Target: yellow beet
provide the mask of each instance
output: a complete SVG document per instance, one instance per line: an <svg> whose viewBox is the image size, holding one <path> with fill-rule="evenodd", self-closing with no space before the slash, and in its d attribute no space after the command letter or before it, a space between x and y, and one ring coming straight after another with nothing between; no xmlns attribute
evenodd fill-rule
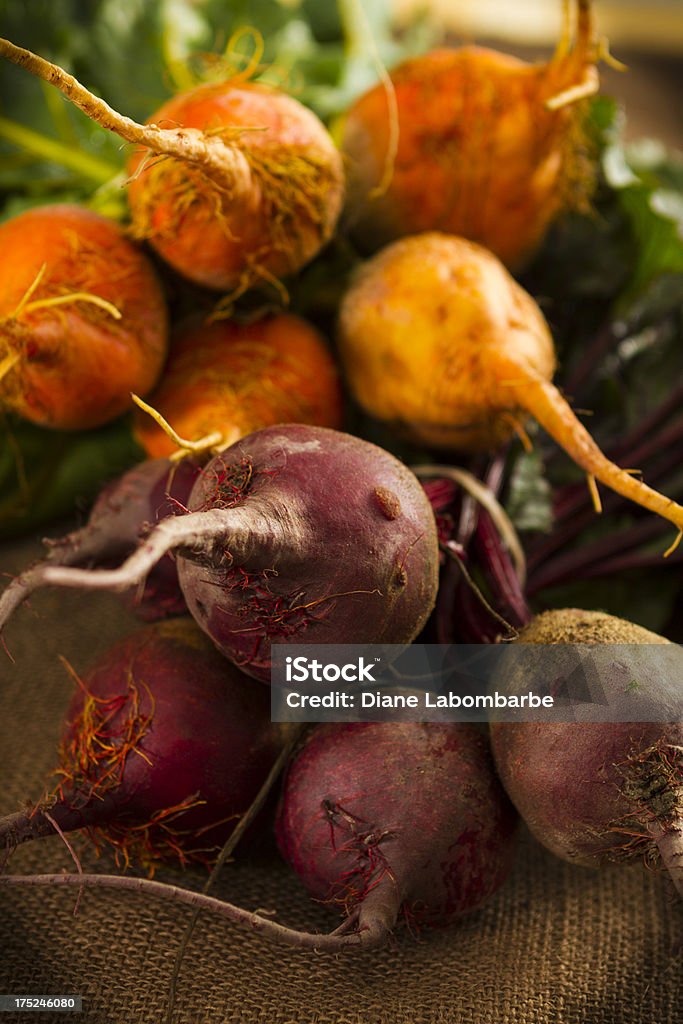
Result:
<svg viewBox="0 0 683 1024"><path fill-rule="evenodd" d="M481 246L458 237L432 232L400 240L387 247L361 267L340 308L339 346L350 388L357 401L375 418L390 423L414 441L425 445L473 452L494 448L517 432L524 437L523 422L530 413L587 474L594 490L594 479L683 528L683 509L616 465L603 454L552 382L555 365L554 345L547 323L532 297L517 284L497 258Z"/></svg>
<svg viewBox="0 0 683 1024"><path fill-rule="evenodd" d="M565 32L551 60L532 65L509 55L481 47L440 48L402 63L391 72L391 89L383 81L360 97L347 113L342 144L349 166L348 215L360 240L374 248L403 236L437 229L457 234L484 244L515 270L531 257L553 221L562 210L585 208L594 186L595 171L583 129L585 109L581 101L599 90L599 78L594 64L603 53L595 38L589 0L565 1ZM570 12L577 10L576 40L571 46Z"/></svg>

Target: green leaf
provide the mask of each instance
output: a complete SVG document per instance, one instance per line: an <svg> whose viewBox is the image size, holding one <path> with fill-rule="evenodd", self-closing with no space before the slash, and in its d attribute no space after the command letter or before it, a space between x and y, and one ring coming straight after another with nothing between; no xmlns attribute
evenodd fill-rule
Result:
<svg viewBox="0 0 683 1024"><path fill-rule="evenodd" d="M683 272L683 159L668 152L657 140L646 139L624 145L614 130L602 155L602 171L613 200L624 217L630 234L631 270L629 281L617 299L616 310L623 310L646 289L659 275Z"/></svg>
<svg viewBox="0 0 683 1024"><path fill-rule="evenodd" d="M0 541L29 532L58 518L72 514L77 507L83 508L96 496L102 485L142 459L144 455L133 439L128 416L96 430L74 433L51 431L5 416L0 426Z"/></svg>
<svg viewBox="0 0 683 1024"><path fill-rule="evenodd" d="M551 488L545 477L542 457L536 449L530 452L522 451L516 459L510 476L506 509L515 527L521 531L531 531L550 532L553 521Z"/></svg>

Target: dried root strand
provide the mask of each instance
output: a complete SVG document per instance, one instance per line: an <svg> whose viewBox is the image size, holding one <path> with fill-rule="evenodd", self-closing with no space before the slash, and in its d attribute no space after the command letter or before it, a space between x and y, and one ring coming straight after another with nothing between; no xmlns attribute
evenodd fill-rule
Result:
<svg viewBox="0 0 683 1024"><path fill-rule="evenodd" d="M207 832L236 818L236 814L214 821L200 829L179 827L178 820L188 811L204 805L205 801L192 794L172 807L168 807L154 813L148 821L129 824L122 820L89 827L85 830L90 840L98 851L105 848L113 851L116 868L126 871L136 862L152 878L160 862L172 860L184 867L190 864L198 864L209 867L215 855L215 845L202 845L202 838Z"/></svg>
<svg viewBox="0 0 683 1024"><path fill-rule="evenodd" d="M246 927L265 938L286 946L334 953L373 948L385 944L392 924L380 913L368 917L368 924L351 933L308 933L289 928L259 914L207 895L149 879L124 876L88 874L6 875L0 877L0 886L60 886L135 892L210 912L232 922Z"/></svg>
<svg viewBox="0 0 683 1024"><path fill-rule="evenodd" d="M249 194L253 187L251 172L243 153L235 146L226 145L220 137L208 135L196 129L187 128L167 129L152 125L141 125L113 110L105 101L89 92L84 86L60 67L5 39L0 39L0 56L54 86L68 99L99 125L131 143L151 149L154 153L172 156L200 167L208 177L224 188L229 188L240 194Z"/></svg>
<svg viewBox="0 0 683 1024"><path fill-rule="evenodd" d="M233 435L229 438L217 430L197 440L189 440L180 436L162 415L159 411L135 394L131 394L132 401L143 411L149 415L172 441L177 445L179 450L170 456L171 461L177 461L189 453L204 455L213 455L239 438Z"/></svg>
<svg viewBox="0 0 683 1024"><path fill-rule="evenodd" d="M656 866L657 860L654 846L678 893L683 897L683 747L668 743L658 743L633 755L615 766L623 780L621 786L624 797L632 804L633 810L627 818L614 823L609 830L609 836L615 833L628 837L623 845L618 848L617 855L629 858L642 855L648 866Z"/></svg>
<svg viewBox="0 0 683 1024"><path fill-rule="evenodd" d="M144 683L149 710L142 712L141 693L130 666L127 673L127 692L104 698L93 695L68 662L60 659L83 694L83 706L71 726L70 739L60 745L58 774L62 778L52 797L63 799L65 791L71 794L78 794L85 804L96 798L101 799L106 792L117 789L121 784L126 760L132 752L150 762L139 746L148 731L154 716L154 698Z"/></svg>
<svg viewBox="0 0 683 1024"><path fill-rule="evenodd" d="M599 481L612 490L674 524L678 532L676 539L665 553L667 557L676 549L683 533L683 507L633 476L631 471L622 469L605 456L589 433L577 418L566 400L552 382L543 378L537 373L500 356L500 372L505 381L506 392L518 407L528 411L588 475L596 510L600 508L595 481Z"/></svg>

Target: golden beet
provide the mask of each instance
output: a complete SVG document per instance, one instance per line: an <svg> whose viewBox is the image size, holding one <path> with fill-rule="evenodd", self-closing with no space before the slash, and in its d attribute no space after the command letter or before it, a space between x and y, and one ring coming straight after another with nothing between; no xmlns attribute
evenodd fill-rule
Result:
<svg viewBox="0 0 683 1024"><path fill-rule="evenodd" d="M513 269L521 267L534 252L554 219L564 209L585 207L593 188L595 174L582 126L585 110L580 100L598 91L599 83L595 63L601 52L595 40L588 0L579 0L576 42L571 47L569 24L551 61L533 65L503 53L479 47L441 48L402 63L391 72L393 95L382 82L359 98L347 114L342 145L349 162L349 216L361 240L374 248L406 235L439 229L481 242Z"/></svg>
<svg viewBox="0 0 683 1024"><path fill-rule="evenodd" d="M171 99L151 118L157 125L196 130L223 144L243 161L244 172L225 169L225 177L208 173L206 167L183 159L182 155L155 161L148 150L135 154L129 163L129 198L136 235L146 238L162 256L184 276L208 288L240 290L263 279L279 278L297 272L332 235L342 203L343 173L340 156L324 126L310 110L280 91L258 84L230 81L200 86Z"/></svg>
<svg viewBox="0 0 683 1024"><path fill-rule="evenodd" d="M317 331L303 319L289 314L267 316L251 325L222 321L187 330L175 340L166 369L158 387L148 401L184 439L194 442L218 433L222 447L231 444L239 438L271 424L300 422L333 428L341 428L343 416L341 385L334 361ZM174 443L149 415L141 412L137 416L135 430L137 440L151 458L172 455L177 449Z"/></svg>
<svg viewBox="0 0 683 1024"><path fill-rule="evenodd" d="M89 429L106 423L130 409L130 391L146 394L157 382L165 360L168 341L168 319L164 295L153 266L145 254L128 239L118 223L72 204L53 204L25 211L0 225L0 393L0 405L41 426L67 430Z"/></svg>
<svg viewBox="0 0 683 1024"><path fill-rule="evenodd" d="M54 86L98 124L138 147L129 164L129 195L135 235L147 239L176 270L199 285L238 293L262 280L276 282L280 277L295 273L319 251L333 233L342 204L345 179L340 155L322 123L308 108L276 89L236 79L197 87L173 98L155 113L152 122L143 126L116 112L58 66L4 39L0 39L0 55Z"/></svg>
<svg viewBox="0 0 683 1024"><path fill-rule="evenodd" d="M339 348L353 395L372 416L394 425L414 441L432 446L470 451L491 449L517 432L524 438L523 422L530 413L587 473L597 502L595 479L683 529L683 509L607 459L552 382L555 363L553 342L544 317L532 297L517 284L497 258L481 246L458 237L433 232L397 241L364 264L340 306Z"/></svg>

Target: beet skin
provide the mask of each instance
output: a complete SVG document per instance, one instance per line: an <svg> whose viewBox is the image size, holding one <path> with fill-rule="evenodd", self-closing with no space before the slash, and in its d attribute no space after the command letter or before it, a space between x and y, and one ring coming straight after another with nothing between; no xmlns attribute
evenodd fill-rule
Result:
<svg viewBox="0 0 683 1024"><path fill-rule="evenodd" d="M216 651L190 618L170 620L140 629L113 646L79 685L67 713L57 769L48 794L35 808L0 819L0 848L56 832L55 825L64 832L88 827L94 840L113 845L122 864L133 858L151 869L158 859L210 861L253 800L283 745L281 728L271 723L267 691L255 686Z"/></svg>
<svg viewBox="0 0 683 1024"><path fill-rule="evenodd" d="M317 728L289 768L277 821L278 842L283 854L316 899L342 908L346 914L345 931L353 924L360 936L385 937L401 914L412 927L444 925L479 906L503 883L511 864L516 817L496 777L485 737L474 726L457 723L383 723L328 724Z"/></svg>
<svg viewBox="0 0 683 1024"><path fill-rule="evenodd" d="M541 613L520 633L517 644L609 644L600 660L600 685L607 708L625 710L630 720L491 723L492 745L497 768L506 791L536 838L555 854L568 861L587 866L639 860L652 866L663 864L683 896L683 655L681 648L649 630L601 612L564 609ZM531 688L542 693L549 682L547 667L549 659L537 658L532 647L521 669L519 657L496 681L497 690L513 692ZM577 665L576 657L567 656L568 673ZM557 674L559 661L552 659L553 674ZM583 713L580 704L575 711L577 718Z"/></svg>

